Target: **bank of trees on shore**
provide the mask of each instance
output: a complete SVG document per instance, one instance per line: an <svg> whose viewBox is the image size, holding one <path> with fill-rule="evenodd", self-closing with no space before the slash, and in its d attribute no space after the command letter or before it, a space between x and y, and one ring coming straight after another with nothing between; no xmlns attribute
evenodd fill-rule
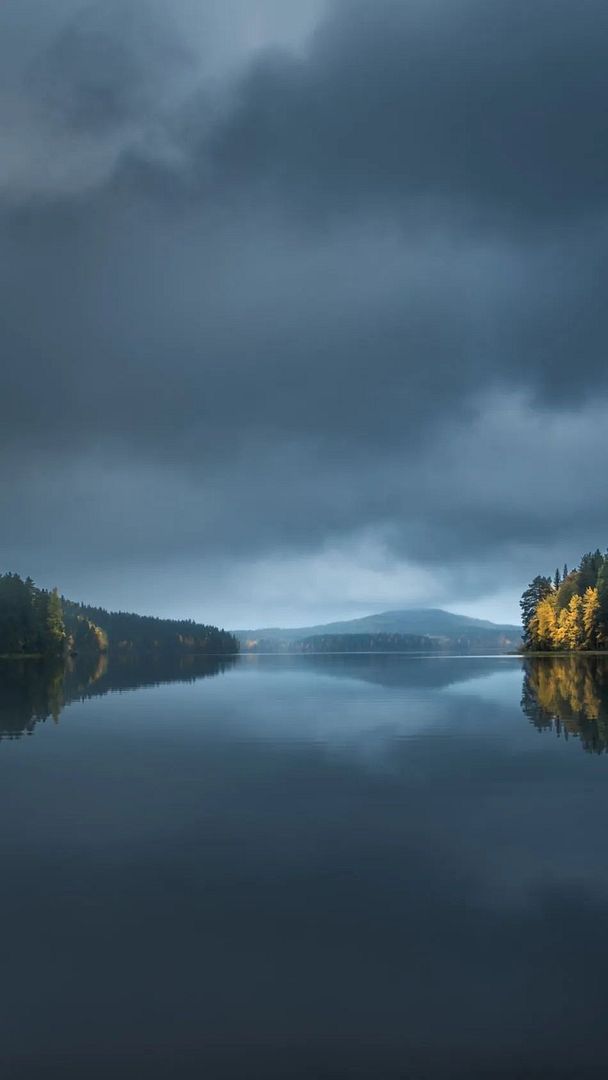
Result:
<svg viewBox="0 0 608 1080"><path fill-rule="evenodd" d="M289 651L301 653L365 652L428 652L438 649L437 642L427 636L395 633L378 633L374 634L335 634L313 635L290 643Z"/></svg>
<svg viewBox="0 0 608 1080"><path fill-rule="evenodd" d="M608 648L608 552L605 556L598 550L583 555L578 567L569 571L565 565L562 572L558 569L553 577L538 575L522 594L521 605L525 649L533 651L585 651Z"/></svg>
<svg viewBox="0 0 608 1080"><path fill-rule="evenodd" d="M368 652L389 653L421 652L426 653L439 650L440 645L437 640L425 635L379 632L373 634L365 633L319 634L292 640L273 637L246 641L243 647L248 653L303 654Z"/></svg>
<svg viewBox="0 0 608 1080"><path fill-rule="evenodd" d="M8 573L0 576L0 655L21 656L27 655L62 656L69 652L101 654L109 649L122 651L167 650L183 652L218 654L235 654L239 648L238 641L232 634L213 626L195 623L191 620L163 619L122 612L117 613L72 602L59 595L58 590L47 591L36 587L31 578L22 579L18 574Z"/></svg>
<svg viewBox="0 0 608 1080"><path fill-rule="evenodd" d="M142 651L162 649L176 651L217 654L233 654L239 651L239 643L231 633L211 625L197 623L192 620L165 619L126 612L110 612L102 608L72 602L64 599L63 604L66 620L70 623L77 619L84 619L94 626L100 627L106 635L111 649Z"/></svg>
<svg viewBox="0 0 608 1080"><path fill-rule="evenodd" d="M19 575L9 573L0 575L0 655L22 655L26 654L61 655L66 646L67 636L60 597L56 589L49 591L37 588L31 578L21 579Z"/></svg>

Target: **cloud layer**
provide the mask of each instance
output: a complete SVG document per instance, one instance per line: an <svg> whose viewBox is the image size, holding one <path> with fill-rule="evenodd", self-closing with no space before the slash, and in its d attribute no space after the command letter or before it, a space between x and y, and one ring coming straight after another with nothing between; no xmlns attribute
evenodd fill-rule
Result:
<svg viewBox="0 0 608 1080"><path fill-rule="evenodd" d="M411 602L475 605L500 592L499 618L514 612L516 595L531 573L607 541L608 526L602 461L607 402L604 295L608 14L602 2L485 0L315 4L295 21L277 4L177 4L174 11L152 0L96 5L5 4L0 114L7 119L0 196L3 391L0 397L2 562L102 602L191 613L231 623L314 620Z"/></svg>

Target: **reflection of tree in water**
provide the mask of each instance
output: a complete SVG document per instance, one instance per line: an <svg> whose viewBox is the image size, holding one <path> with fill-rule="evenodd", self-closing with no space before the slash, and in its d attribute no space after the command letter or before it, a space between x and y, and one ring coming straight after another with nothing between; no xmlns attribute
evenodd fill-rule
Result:
<svg viewBox="0 0 608 1080"><path fill-rule="evenodd" d="M29 661L4 662L0 662L0 738L17 738L24 734L31 734L37 722L44 721L51 716L56 723L64 703L63 690L63 665Z"/></svg>
<svg viewBox="0 0 608 1080"><path fill-rule="evenodd" d="M558 736L577 736L587 752L602 753L608 750L608 660L604 657L569 656L559 657L530 658L525 661L521 708L539 730L552 729Z"/></svg>
<svg viewBox="0 0 608 1080"><path fill-rule="evenodd" d="M97 654L89 657L79 657L66 663L51 665L33 660L0 662L0 738L17 738L25 734L31 734L37 723L51 717L57 723L62 708L70 702L108 693L114 690L122 691L177 681L193 682L198 679L219 674L235 664L235 657L212 657L201 655L186 655L109 657Z"/></svg>

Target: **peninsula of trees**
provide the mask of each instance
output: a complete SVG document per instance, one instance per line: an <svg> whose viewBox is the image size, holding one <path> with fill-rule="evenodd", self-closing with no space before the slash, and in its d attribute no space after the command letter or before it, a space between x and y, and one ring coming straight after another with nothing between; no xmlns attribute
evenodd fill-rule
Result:
<svg viewBox="0 0 608 1080"><path fill-rule="evenodd" d="M578 567L569 571L566 565L562 571L556 569L554 577L538 575L523 593L520 604L522 615L524 646L527 651L588 651L608 649L608 553L604 555L598 550L583 555Z"/></svg>
<svg viewBox="0 0 608 1080"><path fill-rule="evenodd" d="M37 588L31 578L22 579L18 574L8 573L0 576L0 655L17 657L30 655L59 657L67 654L115 651L143 651L166 650L182 652L214 654L235 654L240 649L237 639L226 631L189 620L163 619L123 612L109 612L101 608L75 603L59 595L57 589L50 591Z"/></svg>

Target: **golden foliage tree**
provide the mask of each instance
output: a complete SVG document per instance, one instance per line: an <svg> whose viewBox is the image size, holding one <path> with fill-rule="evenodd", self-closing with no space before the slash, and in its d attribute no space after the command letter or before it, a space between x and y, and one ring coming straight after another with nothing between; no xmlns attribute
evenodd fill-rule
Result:
<svg viewBox="0 0 608 1080"><path fill-rule="evenodd" d="M582 619L583 617L584 638L585 646L591 649L597 647L598 643L597 635L600 609L599 597L597 588L588 586L582 599L583 607Z"/></svg>
<svg viewBox="0 0 608 1080"><path fill-rule="evenodd" d="M555 647L557 628L557 620L555 594L550 594L539 601L529 626L529 635L534 647L543 650Z"/></svg>
<svg viewBox="0 0 608 1080"><path fill-rule="evenodd" d="M532 648L543 651L550 650L577 651L583 649L592 649L598 647L598 634L600 605L597 588L589 586L583 596L576 594L571 595L566 605L560 608L560 598L556 589L542 598L538 603L529 624L528 633Z"/></svg>

